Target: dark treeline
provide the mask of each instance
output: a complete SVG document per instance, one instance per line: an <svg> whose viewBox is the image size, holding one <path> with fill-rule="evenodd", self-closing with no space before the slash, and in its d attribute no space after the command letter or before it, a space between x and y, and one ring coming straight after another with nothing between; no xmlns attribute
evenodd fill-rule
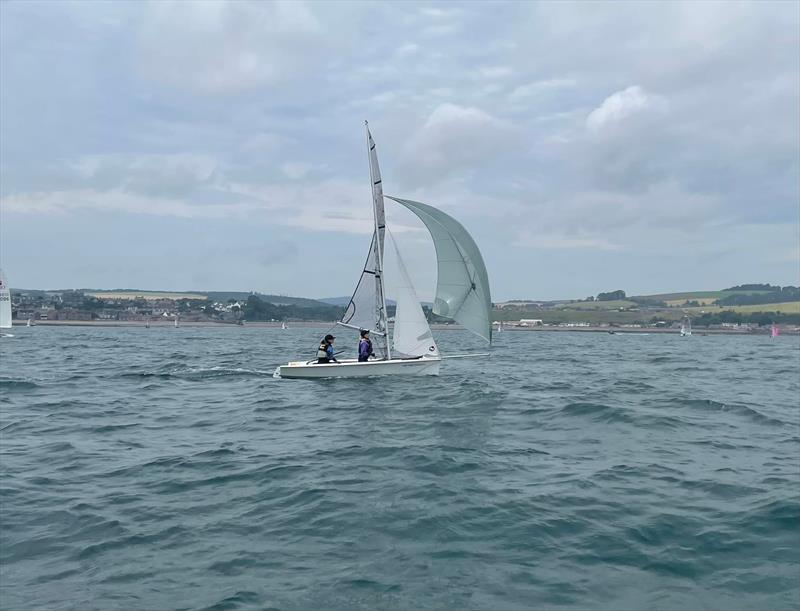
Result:
<svg viewBox="0 0 800 611"><path fill-rule="evenodd" d="M341 319L345 311L345 307L333 306L312 307L293 305L276 305L262 299L255 295L249 295L243 310L243 318L248 321L268 321L272 320L281 321L299 320L318 321L332 321ZM429 322L434 323L452 322L450 320L433 314L429 306L423 306L423 310ZM387 313L390 318L395 315L396 307L392 305L387 305Z"/></svg>
<svg viewBox="0 0 800 611"><path fill-rule="evenodd" d="M628 300L632 301L637 304L647 307L669 307L665 301L653 298L647 297L628 297Z"/></svg>
<svg viewBox="0 0 800 611"><path fill-rule="evenodd" d="M770 288L750 289L726 289L729 290L769 290L769 293L763 293L750 295L746 294L733 294L717 300L716 304L721 306L738 305L753 305L771 303L789 302L800 300L800 288L792 286L779 287L777 286L773 287L768 285L741 285L745 287L768 287Z"/></svg>
<svg viewBox="0 0 800 611"><path fill-rule="evenodd" d="M344 312L344 308L337 306L304 307L295 305L276 305L263 300L254 295L249 295L244 308L244 319L249 321L290 320L308 320L331 321L340 319Z"/></svg>
<svg viewBox="0 0 800 611"><path fill-rule="evenodd" d="M602 292L597 295L597 301L607 301L622 300L626 299L626 294L624 290L616 290L614 291L606 292Z"/></svg>
<svg viewBox="0 0 800 611"><path fill-rule="evenodd" d="M781 287L778 285L772 285L768 283L764 284L755 284L744 284L735 286L728 288L722 290L727 291L743 291L747 290L750 291L754 290L763 291L768 291L781 290ZM792 288L791 286L786 288Z"/></svg>

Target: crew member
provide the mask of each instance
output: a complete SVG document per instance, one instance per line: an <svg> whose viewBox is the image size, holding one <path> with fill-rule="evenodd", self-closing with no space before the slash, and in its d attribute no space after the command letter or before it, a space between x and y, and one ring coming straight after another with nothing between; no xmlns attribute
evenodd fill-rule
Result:
<svg viewBox="0 0 800 611"><path fill-rule="evenodd" d="M370 356L375 356L371 340L369 338L369 330L360 330L360 338L358 348L358 362L364 362L368 361Z"/></svg>
<svg viewBox="0 0 800 611"><path fill-rule="evenodd" d="M334 356L334 352L333 343L335 339L334 335L328 334L320 343L317 354L318 364L334 363L338 363Z"/></svg>

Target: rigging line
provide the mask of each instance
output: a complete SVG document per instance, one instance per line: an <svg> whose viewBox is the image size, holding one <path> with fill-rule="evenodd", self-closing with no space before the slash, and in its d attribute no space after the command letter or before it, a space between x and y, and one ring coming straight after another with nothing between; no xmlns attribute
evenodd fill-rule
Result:
<svg viewBox="0 0 800 611"><path fill-rule="evenodd" d="M354 299L362 282L364 273L370 273L374 275L376 272L367 269L367 265L373 250L373 245L376 239L376 235L374 232L370 245L370 246L361 275L351 296L350 301L345 309L345 311L342 315L342 321L346 315L352 303L354 312L347 321L351 320L355 314L355 304Z"/></svg>

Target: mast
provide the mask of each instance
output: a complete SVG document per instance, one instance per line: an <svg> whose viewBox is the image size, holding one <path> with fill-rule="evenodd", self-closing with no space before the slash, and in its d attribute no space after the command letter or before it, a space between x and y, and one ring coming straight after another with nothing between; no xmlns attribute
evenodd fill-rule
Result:
<svg viewBox="0 0 800 611"><path fill-rule="evenodd" d="M385 343L387 361L391 358L391 343L388 337L387 311L383 275L384 268L383 264L384 240L386 224L383 198L382 183L375 148L375 144L371 136L367 121L365 121L367 139L371 189L373 200L373 211L375 231L375 239L373 243L376 264L375 277L375 301L376 329L384 334L382 339Z"/></svg>

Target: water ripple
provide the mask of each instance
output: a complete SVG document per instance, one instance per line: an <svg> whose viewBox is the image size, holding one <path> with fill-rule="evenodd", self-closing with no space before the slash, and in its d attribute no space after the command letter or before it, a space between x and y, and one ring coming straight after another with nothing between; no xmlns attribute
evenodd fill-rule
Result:
<svg viewBox="0 0 800 611"><path fill-rule="evenodd" d="M534 609L800 609L800 490L797 338L628 336L578 333L502 333L488 360L446 361L438 378L290 381L271 378L276 364L296 357L296 346L312 346L323 329L141 329L33 327L0 344L0 525L1 598L8 609ZM451 330L438 335L445 352L481 348L470 335Z"/></svg>

